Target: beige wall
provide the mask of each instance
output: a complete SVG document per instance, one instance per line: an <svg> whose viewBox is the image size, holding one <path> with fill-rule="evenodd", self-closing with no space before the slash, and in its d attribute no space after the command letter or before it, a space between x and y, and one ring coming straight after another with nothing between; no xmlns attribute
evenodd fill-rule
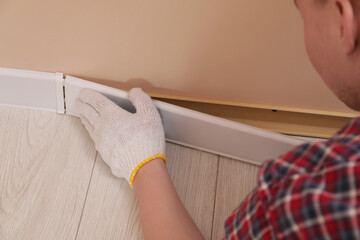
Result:
<svg viewBox="0 0 360 240"><path fill-rule="evenodd" d="M135 86L140 86L150 92L192 97L260 104L343 112L351 112L337 100L321 81L307 60L303 40L301 17L290 0L156 0L149 1L123 0L96 1L86 0L0 0L0 66L43 71L58 71L95 81L117 81L125 89Z"/></svg>

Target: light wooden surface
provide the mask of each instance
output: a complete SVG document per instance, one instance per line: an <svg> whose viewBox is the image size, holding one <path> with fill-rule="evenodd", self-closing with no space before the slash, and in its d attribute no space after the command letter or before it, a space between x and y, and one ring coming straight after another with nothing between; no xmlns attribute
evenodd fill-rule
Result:
<svg viewBox="0 0 360 240"><path fill-rule="evenodd" d="M49 112L35 111L4 107L0 107L0 231L0 239L10 240L27 239L75 239L76 234L96 153L92 142L78 120L73 118L54 114Z"/></svg>
<svg viewBox="0 0 360 240"><path fill-rule="evenodd" d="M98 154L81 223L77 239L142 239L142 234L140 221L135 194L125 180L117 178L112 175L110 170ZM167 143L168 170L178 193L183 203L206 238L210 240L215 191L215 186L218 158L218 156L173 144Z"/></svg>
<svg viewBox="0 0 360 240"><path fill-rule="evenodd" d="M212 235L213 240L222 238L224 235L224 223L226 219L231 213L251 191L256 185L256 177L259 166L252 164L235 160L230 159L225 157L220 157L218 172L217 187L215 204L214 215L214 221Z"/></svg>
<svg viewBox="0 0 360 240"><path fill-rule="evenodd" d="M89 189L88 195L86 200L83 214L76 239L141 239L142 235L138 209L137 208L136 197L126 181L113 176L109 168L104 162L98 154L96 161Z"/></svg>
<svg viewBox="0 0 360 240"><path fill-rule="evenodd" d="M213 215L213 210L214 204L216 183L219 157L220 156L177 145L169 144L167 146L167 155L170 160L168 167L169 172L176 189L182 201L192 217L204 235L206 239L210 239Z"/></svg>
<svg viewBox="0 0 360 240"><path fill-rule="evenodd" d="M116 178L94 149L93 143L88 134L77 118L39 111L0 107L0 239L11 240L86 239L142 239L142 233L135 194L124 180ZM223 235L223 224L226 218L255 185L257 166L174 144L167 143L166 153L168 160L167 168L183 203L207 239L220 239Z"/></svg>

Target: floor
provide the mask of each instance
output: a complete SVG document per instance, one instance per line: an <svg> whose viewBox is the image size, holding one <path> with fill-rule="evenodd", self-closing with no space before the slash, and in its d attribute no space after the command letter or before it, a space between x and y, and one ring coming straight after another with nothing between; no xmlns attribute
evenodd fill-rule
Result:
<svg viewBox="0 0 360 240"><path fill-rule="evenodd" d="M85 129L77 118L42 111L5 107L0 108L0 239L6 240L31 239L41 240L56 239L104 239L143 239L136 199L134 193L125 180L114 177L95 149L93 143ZM224 235L223 226L224 220L251 190L256 184L256 177L258 166L236 160L170 143L167 143L166 153L168 160L167 166L177 191L185 206L207 239L219 239Z"/></svg>

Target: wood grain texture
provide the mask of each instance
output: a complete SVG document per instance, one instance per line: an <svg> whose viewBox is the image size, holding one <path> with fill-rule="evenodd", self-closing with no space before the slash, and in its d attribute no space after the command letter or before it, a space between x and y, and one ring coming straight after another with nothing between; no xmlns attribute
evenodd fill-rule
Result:
<svg viewBox="0 0 360 240"><path fill-rule="evenodd" d="M239 206L242 201L250 192L256 185L257 181L256 182L257 173L259 166L252 164L224 157L220 157L218 172L218 177L217 184L215 205L214 214L214 220L212 232L212 239L214 240L221 239L224 235L224 223L226 219L235 208Z"/></svg>
<svg viewBox="0 0 360 240"><path fill-rule="evenodd" d="M88 134L77 118L41 111L4 107L0 108L0 239L9 240L46 239L143 239L136 197L126 181L114 177L108 167L94 149L93 143ZM220 239L224 234L224 221L231 212L256 185L258 166L224 157L219 156L174 144L167 143L166 153L168 160L167 168L180 198L202 232L206 239ZM322 140L305 138L309 141Z"/></svg>
<svg viewBox="0 0 360 240"><path fill-rule="evenodd" d="M136 202L136 196L126 181L116 177L111 173L110 169L98 154L95 165L83 214L79 228L78 234L76 239L127 239L140 239L142 235L141 229L140 218Z"/></svg>
<svg viewBox="0 0 360 240"><path fill-rule="evenodd" d="M101 239L105 240L114 239L142 239L142 232L136 198L135 194L126 181L113 176L109 168L98 154L96 161L92 179L79 230L77 240L94 239ZM173 144L167 143L166 153L168 161L167 166L176 189L183 203L198 226L207 239L210 239L215 193L216 176L218 160L218 156Z"/></svg>
<svg viewBox="0 0 360 240"><path fill-rule="evenodd" d="M0 107L0 235L0 239L11 240L20 240L35 239L39 240L56 239L74 239L78 226L96 155L93 143L78 119L62 115L41 111L29 110L5 107Z"/></svg>
<svg viewBox="0 0 360 240"><path fill-rule="evenodd" d="M170 160L168 165L168 169L172 180L179 195L186 208L205 237L205 239L210 239L215 195L217 173L219 157L216 155L201 151L173 144L167 144L167 156Z"/></svg>

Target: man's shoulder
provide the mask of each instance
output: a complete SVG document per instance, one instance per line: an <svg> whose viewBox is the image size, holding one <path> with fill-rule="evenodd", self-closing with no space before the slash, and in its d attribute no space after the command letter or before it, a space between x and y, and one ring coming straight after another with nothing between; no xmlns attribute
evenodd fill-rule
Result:
<svg viewBox="0 0 360 240"><path fill-rule="evenodd" d="M309 173L313 173L327 167L344 163L350 160L355 161L360 161L360 117L352 119L329 139L313 142L307 142L282 155L275 159L270 159L264 162L260 168L258 176L260 181L267 184L274 183L298 174Z"/></svg>

